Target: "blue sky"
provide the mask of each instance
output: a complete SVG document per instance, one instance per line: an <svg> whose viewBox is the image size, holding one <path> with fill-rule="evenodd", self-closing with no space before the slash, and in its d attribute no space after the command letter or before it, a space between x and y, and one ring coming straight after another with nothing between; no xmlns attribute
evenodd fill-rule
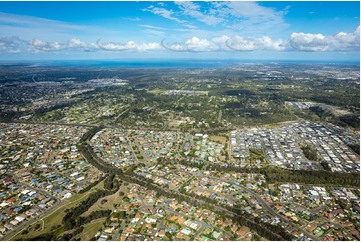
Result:
<svg viewBox="0 0 361 242"><path fill-rule="evenodd" d="M140 58L144 59L167 58L236 59L303 60L359 61L360 37L359 30L360 2L296 2L292 1L266 2L249 2L239 1L237 2L0 2L0 60L35 60L46 59L53 60L76 59L109 59Z"/></svg>

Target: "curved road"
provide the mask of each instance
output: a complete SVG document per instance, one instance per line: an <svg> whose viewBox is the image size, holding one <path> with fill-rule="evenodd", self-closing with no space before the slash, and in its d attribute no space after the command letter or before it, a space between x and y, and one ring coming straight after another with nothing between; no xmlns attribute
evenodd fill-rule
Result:
<svg viewBox="0 0 361 242"><path fill-rule="evenodd" d="M2 237L0 239L3 240L11 239L17 234L25 227L31 224L35 221L40 217L45 214L50 212L56 208L60 204L61 200L58 198L49 193L48 192L38 188L33 187L26 183L21 182L16 175L12 172L8 173L8 174L13 176L16 183L22 186L26 187L30 189L35 190L46 195L46 196L50 197L55 200L56 200L56 202L50 209L46 209L34 217L18 226L14 229L6 234Z"/></svg>
<svg viewBox="0 0 361 242"><path fill-rule="evenodd" d="M292 204L292 205L300 207L305 210L309 212L314 214L319 213L314 211L316 210L327 209L327 206L324 205L320 207L316 208L312 210L311 210L300 204L293 202L274 202L271 204ZM324 217L323 219L326 220L326 221L334 226L339 229L343 227L340 224L333 222L329 219Z"/></svg>
<svg viewBox="0 0 361 242"><path fill-rule="evenodd" d="M249 193L256 197L256 198L260 204L261 203L264 208L268 210L271 214L277 217L285 222L289 225L299 230L305 235L312 239L313 240L317 241L319 240L318 238L299 227L294 224L288 220L284 217L280 215L271 208L268 203L261 198L258 194L251 190L247 188L242 185L236 183L232 181L232 184L239 187ZM213 178L220 181L229 183L231 182L220 178L211 177Z"/></svg>
<svg viewBox="0 0 361 242"><path fill-rule="evenodd" d="M256 197L256 198L263 206L266 209L273 215L281 219L289 225L300 231L305 235L312 239L317 241L319 239L304 230L295 225L282 216L280 215L271 208L268 203L263 200L258 194L247 188L243 186L232 181L232 184L239 187L244 190ZM50 212L48 210L43 211L43 212L17 227L15 232L14 230L2 237L1 239L4 240L10 236L12 236L17 231L22 231L19 230L33 222L36 219L45 213ZM73 124L42 122L26 122L12 121L8 123L22 123L35 124L54 125L77 126L93 127L98 125L96 125ZM56 200L56 204L49 210L51 210L55 209L60 203L60 199L40 189L32 187L30 185L20 182L16 176L12 173L14 176L15 181L21 185L25 186L38 191L47 195L51 197ZM219 212L223 211L222 212L231 214L233 213L228 210L218 206L215 206ZM213 178L215 179L229 183L230 181L225 180L218 178ZM116 125L110 125L104 127L108 127L114 128L120 126ZM198 203L199 202L204 203L204 201L200 201L196 199ZM152 130L157 130L156 128L152 128ZM141 129L151 129L149 128L143 128ZM176 190L175 192L179 194ZM230 130L229 129L224 130ZM99 163L102 164L102 162Z"/></svg>

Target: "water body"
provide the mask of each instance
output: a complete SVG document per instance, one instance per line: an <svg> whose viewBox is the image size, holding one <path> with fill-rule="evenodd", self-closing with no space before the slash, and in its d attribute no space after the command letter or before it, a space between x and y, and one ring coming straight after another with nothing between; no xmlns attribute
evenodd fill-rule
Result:
<svg viewBox="0 0 361 242"><path fill-rule="evenodd" d="M186 59L182 60L69 60L59 61L61 60L53 61L36 61L0 62L0 66L28 66L32 67L36 66L38 67L45 66L64 67L68 66L81 67L93 67L112 68L116 67L133 68L222 68L248 64L305 64L334 65L338 65L359 66L359 62L342 62L308 61L292 61L288 60L282 61L279 60L275 61L260 60L262 61L238 60L194 60L196 59L189 60Z"/></svg>

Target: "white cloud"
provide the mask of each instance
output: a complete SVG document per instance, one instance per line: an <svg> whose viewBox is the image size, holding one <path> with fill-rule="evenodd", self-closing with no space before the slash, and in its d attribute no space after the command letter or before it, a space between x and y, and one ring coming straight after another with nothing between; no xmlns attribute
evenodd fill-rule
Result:
<svg viewBox="0 0 361 242"><path fill-rule="evenodd" d="M98 40L97 45L100 49L108 51L124 51L128 49L127 46L130 46L126 43L119 43L113 42L101 43L100 40Z"/></svg>
<svg viewBox="0 0 361 242"><path fill-rule="evenodd" d="M28 44L28 42L19 38L20 37L14 36L10 36L12 37L0 37L0 53L20 53L26 51Z"/></svg>
<svg viewBox="0 0 361 242"><path fill-rule="evenodd" d="M157 36L164 36L165 34L165 32L152 29L147 29L143 31L145 33Z"/></svg>
<svg viewBox="0 0 361 242"><path fill-rule="evenodd" d="M77 38L74 38L70 40L69 43L70 43L70 47L84 46L85 43L81 41L81 40Z"/></svg>
<svg viewBox="0 0 361 242"><path fill-rule="evenodd" d="M77 38L73 38L70 40L65 42L61 42L53 41L55 42L43 41L38 39L34 39L30 42L30 46L39 51L46 51L50 52L67 50L86 51L84 52L95 51L99 48L93 43L86 43Z"/></svg>
<svg viewBox="0 0 361 242"><path fill-rule="evenodd" d="M55 32L58 37L60 32L70 32L83 31L87 31L91 30L91 27L69 24L64 22L42 18L23 15L19 15L11 14L0 12L0 27L5 30L1 32L4 34L9 31L18 31L17 34L21 34L25 31L27 33L31 31L35 34L39 34L43 32L48 31L48 36Z"/></svg>
<svg viewBox="0 0 361 242"><path fill-rule="evenodd" d="M199 28L195 26L190 24L183 24L183 26L188 28L191 29L196 29Z"/></svg>
<svg viewBox="0 0 361 242"><path fill-rule="evenodd" d="M226 42L227 46L228 47L233 50L242 51L253 51L258 49L261 47L253 40L249 40L244 38L240 36L233 37L235 38L230 39Z"/></svg>
<svg viewBox="0 0 361 242"><path fill-rule="evenodd" d="M244 32L250 32L263 33L268 31L272 31L272 32L286 28L289 25L284 21L284 16L287 12L287 10L277 10L273 8L261 6L260 4L256 2L233 1L224 3L222 8L219 9L219 14L229 18L228 25L232 29Z"/></svg>
<svg viewBox="0 0 361 242"><path fill-rule="evenodd" d="M320 34L313 34L300 32L298 33L292 33L290 41L290 45L293 49L301 51L340 51L359 50L360 46L360 26L352 33L339 32L333 36L327 36Z"/></svg>
<svg viewBox="0 0 361 242"><path fill-rule="evenodd" d="M230 2L227 2L222 6L226 8L222 10L223 14L229 14L235 17L242 18L255 18L259 21L265 21L277 19L282 18L286 11L278 11L272 8L259 5L260 4L256 2L252 2L246 1L248 2L240 1L234 1Z"/></svg>
<svg viewBox="0 0 361 242"><path fill-rule="evenodd" d="M144 43L137 46L137 50L142 51L148 51L157 50L161 49L161 47L159 43L152 42L154 43Z"/></svg>
<svg viewBox="0 0 361 242"><path fill-rule="evenodd" d="M164 8L160 8L152 6L150 6L147 8L141 10L145 11L152 12L152 13L163 17L167 19L175 21L179 23L185 23L187 22L176 17L174 17L174 13L175 14L172 10L168 10Z"/></svg>
<svg viewBox="0 0 361 242"><path fill-rule="evenodd" d="M85 26L80 26L76 25L68 24L64 22L53 20L42 18L30 16L22 15L11 14L2 12L0 12L0 24L3 25L10 24L13 26L35 27L48 27L51 25L54 27L64 28L68 29L77 30L81 30L85 28Z"/></svg>
<svg viewBox="0 0 361 242"><path fill-rule="evenodd" d="M218 46L219 46L220 49L229 50L229 48L227 46L227 42L231 39L230 37L226 35L221 35L223 36L213 38L212 41L214 43Z"/></svg>
<svg viewBox="0 0 361 242"><path fill-rule="evenodd" d="M269 30L282 29L288 26L285 22L283 17L288 12L285 10L277 10L273 8L261 6L259 3L253 2L236 1L226 2L204 2L200 3L185 1L176 1L175 4L178 8L166 9L163 5L163 8L159 8L151 6L144 10L148 11L168 19L176 21L186 27L189 27L190 21L195 20L210 26L221 26L230 28L237 31L262 32Z"/></svg>
<svg viewBox="0 0 361 242"><path fill-rule="evenodd" d="M196 37L192 37L192 38L186 41L185 43L188 48L195 51L204 51L217 50L218 48L214 43L209 41L206 39L200 39Z"/></svg>
<svg viewBox="0 0 361 242"><path fill-rule="evenodd" d="M136 22L143 20L142 19L138 17L132 18L123 17L122 19L131 21Z"/></svg>
<svg viewBox="0 0 361 242"><path fill-rule="evenodd" d="M256 39L263 45L264 49L269 50L276 50L281 51L286 49L287 47L287 43L280 39L276 40L274 40L267 36L263 36L263 37Z"/></svg>
<svg viewBox="0 0 361 242"><path fill-rule="evenodd" d="M52 52L63 51L92 52L105 50L108 51L127 51L127 50L143 52L144 51L160 50L162 48L159 43L154 42L144 43L139 44L134 41L129 41L121 43L119 42L101 42L98 39L97 43L88 43L84 42L77 38L70 39L69 41L64 42L60 42L54 41L54 42L35 39L28 41L23 40L18 37L0 37L0 53L27 53Z"/></svg>
<svg viewBox="0 0 361 242"><path fill-rule="evenodd" d="M141 25L137 25L145 28L155 29L159 30L163 30L166 28L154 26L153 25L139 24Z"/></svg>
<svg viewBox="0 0 361 242"><path fill-rule="evenodd" d="M248 51L265 50L269 50L282 51L286 49L287 44L285 41L281 40L274 40L271 38L267 36L263 36L259 38L245 38L241 36L235 36L235 37L228 39L226 42L227 47L233 50L240 51Z"/></svg>
<svg viewBox="0 0 361 242"><path fill-rule="evenodd" d="M224 35L217 37L210 39L212 40L202 39L197 37L193 37L183 42L170 42L165 40L161 43L163 47L169 50L182 52L191 51L203 52L216 51L247 51L268 50L281 51L286 50L287 42L280 40L274 40L267 36L265 36L258 38L246 38L239 36L230 37L226 35Z"/></svg>
<svg viewBox="0 0 361 242"><path fill-rule="evenodd" d="M17 36L9 37L0 37L0 53L23 53L67 51L79 52L112 51L131 51L136 52L166 50L184 52L199 52L222 51L256 51L260 50L281 51L312 51L316 52L325 51L358 51L360 47L360 28L358 27L353 33L340 32L332 36L328 36L321 34L299 33L292 33L289 40L275 39L265 35L261 37L246 37L238 35L233 36L228 34L224 34L210 39L204 38L194 35L190 38L184 37L184 41L176 41L170 42L169 39L164 39L160 43L154 42L137 42L132 40L123 42L108 42L99 40L95 43L83 41L78 38L72 38L66 41L45 41L36 38L30 41L24 40ZM146 28L145 31L151 31L150 34L165 34L154 28Z"/></svg>
<svg viewBox="0 0 361 242"><path fill-rule="evenodd" d="M200 10L200 6L198 4L191 2L187 2L183 1L181 2L175 2L175 4L179 7L182 12L182 15L189 16L194 18L201 22L205 23L212 26L216 25L224 21L224 19L210 14L206 14Z"/></svg>
<svg viewBox="0 0 361 242"><path fill-rule="evenodd" d="M97 45L100 49L108 51L123 51L131 49L135 49L136 48L136 44L134 41L130 41L122 43L118 42L106 42L104 43L99 40L97 41Z"/></svg>
<svg viewBox="0 0 361 242"><path fill-rule="evenodd" d="M94 51L98 48L95 43L88 43L84 42L77 38L73 38L67 43L66 44L67 48L74 49L82 51Z"/></svg>
<svg viewBox="0 0 361 242"><path fill-rule="evenodd" d="M292 33L290 43L291 47L297 50L304 51L324 51L328 50L328 45L326 39L326 37L321 34L307 34L300 32L302 33Z"/></svg>
<svg viewBox="0 0 361 242"><path fill-rule="evenodd" d="M149 34L157 36L161 36L165 35L165 32L163 31L159 31L162 30L166 30L166 28L160 27L150 25L140 24L142 25L138 25L138 26L146 28L143 32L147 34Z"/></svg>
<svg viewBox="0 0 361 242"><path fill-rule="evenodd" d="M161 49L161 47L159 43L151 42L153 43L145 43L139 44L134 41L129 41L124 43L116 42L101 43L98 39L97 45L100 49L108 51L129 51L127 50L134 51L138 51L142 52L145 51L149 51Z"/></svg>
<svg viewBox="0 0 361 242"><path fill-rule="evenodd" d="M211 41L206 40L208 39L201 39L197 37L193 37L183 42L178 41L174 42L170 42L164 39L161 43L162 47L168 50L178 52L199 52L214 51L219 50L219 46L218 46L214 43Z"/></svg>
<svg viewBox="0 0 361 242"><path fill-rule="evenodd" d="M66 49L66 46L57 42L49 42L36 39L34 39L31 41L31 45L37 50L44 51L57 51Z"/></svg>
<svg viewBox="0 0 361 242"><path fill-rule="evenodd" d="M73 24L65 22L43 18L36 17L24 15L11 14L2 12L0 12L0 23L1 35L6 36L17 36L23 39L47 39L54 42L58 41L64 42L76 36L83 38L90 39L90 37L95 39L100 37L98 36L112 36L120 34L120 30L115 30L93 26L81 25Z"/></svg>

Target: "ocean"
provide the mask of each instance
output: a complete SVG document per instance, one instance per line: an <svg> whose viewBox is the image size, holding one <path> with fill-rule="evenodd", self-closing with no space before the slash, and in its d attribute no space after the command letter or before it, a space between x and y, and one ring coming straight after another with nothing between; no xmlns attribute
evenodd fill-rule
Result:
<svg viewBox="0 0 361 242"><path fill-rule="evenodd" d="M95 67L112 68L116 67L133 68L204 68L223 68L246 64L309 64L332 65L352 65L359 66L359 62L341 62L309 61L279 60L275 61L269 60L261 60L259 61L251 60L197 60L193 59L189 60L185 59L179 60L138 60L140 59L132 60L66 60L46 61L48 60L40 61L14 61L0 62L0 65L5 66L39 66L37 67L46 66L58 66L64 67L68 66L79 67Z"/></svg>

